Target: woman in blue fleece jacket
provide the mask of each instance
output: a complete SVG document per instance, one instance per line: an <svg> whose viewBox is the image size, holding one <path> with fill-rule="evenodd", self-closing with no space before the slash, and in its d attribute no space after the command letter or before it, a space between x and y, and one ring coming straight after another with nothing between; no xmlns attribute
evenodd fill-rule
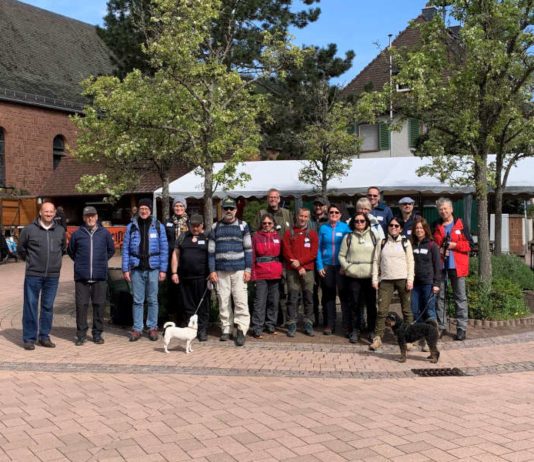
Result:
<svg viewBox="0 0 534 462"><path fill-rule="evenodd" d="M334 332L336 317L336 294L339 294L340 300L342 305L346 303L346 298L345 290L342 283L343 278L340 272L340 264L338 258L340 248L343 237L351 231L348 225L344 222L340 221L341 215L341 211L337 205L331 204L328 209L328 222L322 225L319 230L319 250L317 256L316 264L317 270L321 278L323 311L326 317L324 320L324 335L330 335Z"/></svg>

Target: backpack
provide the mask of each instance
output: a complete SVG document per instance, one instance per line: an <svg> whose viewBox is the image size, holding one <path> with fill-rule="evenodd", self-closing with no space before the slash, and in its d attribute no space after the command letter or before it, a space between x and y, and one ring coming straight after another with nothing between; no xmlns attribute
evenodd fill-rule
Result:
<svg viewBox="0 0 534 462"><path fill-rule="evenodd" d="M403 249L406 254L406 251L408 243L408 239L406 236L402 236L401 239ZM387 242L387 237L386 239L382 239L381 244L381 251L382 251Z"/></svg>
<svg viewBox="0 0 534 462"><path fill-rule="evenodd" d="M350 250L350 246L352 238L352 234L354 233L350 232L352 233L347 234L347 250ZM374 246L376 246L377 240L376 242L376 237L372 231L371 229L370 233L373 245ZM382 246L383 248L383 245Z"/></svg>

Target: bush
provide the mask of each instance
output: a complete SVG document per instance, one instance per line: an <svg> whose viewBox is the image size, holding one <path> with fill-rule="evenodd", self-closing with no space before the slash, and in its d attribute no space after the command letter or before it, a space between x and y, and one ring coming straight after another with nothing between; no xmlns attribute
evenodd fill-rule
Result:
<svg viewBox="0 0 534 462"><path fill-rule="evenodd" d="M500 256L492 256L492 260L493 278L498 279L506 279L517 284L522 290L534 290L534 273L524 262L522 258L512 255L502 255ZM478 258L470 258L470 274L475 276L478 272Z"/></svg>

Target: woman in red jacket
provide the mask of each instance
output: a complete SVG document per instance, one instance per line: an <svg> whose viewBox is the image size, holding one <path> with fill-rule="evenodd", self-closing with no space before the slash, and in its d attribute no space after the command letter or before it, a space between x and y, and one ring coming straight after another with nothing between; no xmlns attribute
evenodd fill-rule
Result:
<svg viewBox="0 0 534 462"><path fill-rule="evenodd" d="M255 283L255 293L254 308L252 316L252 335L261 340L264 328L268 333L275 334L279 301L279 285L282 274L282 264L280 260L281 250L281 242L278 234L274 226L274 217L269 213L264 213L260 221L260 228L254 235L252 239L253 260L252 265L252 279Z"/></svg>

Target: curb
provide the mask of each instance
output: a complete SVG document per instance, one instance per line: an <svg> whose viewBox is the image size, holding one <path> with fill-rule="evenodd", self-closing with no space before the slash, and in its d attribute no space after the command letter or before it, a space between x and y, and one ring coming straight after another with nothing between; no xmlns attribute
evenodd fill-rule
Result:
<svg viewBox="0 0 534 462"><path fill-rule="evenodd" d="M525 326L530 326L534 325L534 316L528 316L530 317L505 320L488 320L472 319L468 319L468 326L476 328L480 328L484 329L491 328L503 328Z"/></svg>

